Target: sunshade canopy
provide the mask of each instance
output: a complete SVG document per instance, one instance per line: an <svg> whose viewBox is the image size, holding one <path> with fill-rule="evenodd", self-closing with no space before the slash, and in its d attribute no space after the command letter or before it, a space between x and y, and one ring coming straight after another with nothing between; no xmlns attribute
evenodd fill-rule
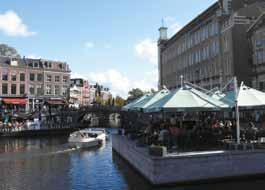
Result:
<svg viewBox="0 0 265 190"><path fill-rule="evenodd" d="M145 109L149 106L153 104L161 99L170 93L170 91L166 89L163 89L158 92L152 95L151 95L148 97L132 106L133 107L132 109L138 110Z"/></svg>
<svg viewBox="0 0 265 190"><path fill-rule="evenodd" d="M229 108L229 106L221 101L218 100L213 98L206 94L196 89L189 85L185 84L184 86L172 92L153 104L148 107L147 107L146 111L149 112L155 112L163 110L166 111L175 111L179 112L186 111L208 111L206 110L213 111L218 110L226 108Z"/></svg>
<svg viewBox="0 0 265 190"><path fill-rule="evenodd" d="M123 111L127 111L132 110L134 105L140 102L145 100L146 99L150 98L151 94L146 94L144 95L139 98L138 98L130 103L122 107L122 109Z"/></svg>
<svg viewBox="0 0 265 190"><path fill-rule="evenodd" d="M249 87L245 85L242 83L239 89L237 99L238 107L243 108L261 107L264 106L265 108L265 93ZM221 101L226 102L232 106L234 107L235 105L236 96L234 91L231 91L227 93L226 96L220 99Z"/></svg>

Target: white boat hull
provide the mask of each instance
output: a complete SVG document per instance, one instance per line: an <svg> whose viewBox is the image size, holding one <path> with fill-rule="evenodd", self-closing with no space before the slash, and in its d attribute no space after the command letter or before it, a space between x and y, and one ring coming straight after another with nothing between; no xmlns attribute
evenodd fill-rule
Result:
<svg viewBox="0 0 265 190"><path fill-rule="evenodd" d="M105 131L104 132L96 130L97 131L93 130L89 129L90 130L82 130L72 133L68 139L68 142L70 147L81 148L88 148L98 146L105 142L107 138Z"/></svg>
<svg viewBox="0 0 265 190"><path fill-rule="evenodd" d="M97 140L93 140L95 141L85 142L69 142L69 146L73 148L90 148L95 147L101 145L101 142Z"/></svg>

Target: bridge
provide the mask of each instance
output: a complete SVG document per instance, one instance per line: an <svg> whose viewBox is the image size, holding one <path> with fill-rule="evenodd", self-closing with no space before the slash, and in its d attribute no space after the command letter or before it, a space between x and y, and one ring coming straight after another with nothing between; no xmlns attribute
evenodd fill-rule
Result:
<svg viewBox="0 0 265 190"><path fill-rule="evenodd" d="M24 119L24 122L19 125L12 124L4 125L2 124L0 127L0 136L31 136L39 134L39 135L48 134L46 135L59 134L67 134L73 131L84 128L91 127L102 127L106 128L113 127L119 127L120 121L119 123L121 111L120 107L104 106L100 106L96 105L98 106L83 107L79 109L71 109L53 110L49 112L43 113L41 115L40 121L35 122L31 119L38 118L37 115L29 117ZM26 120L31 121L29 125L25 123Z"/></svg>

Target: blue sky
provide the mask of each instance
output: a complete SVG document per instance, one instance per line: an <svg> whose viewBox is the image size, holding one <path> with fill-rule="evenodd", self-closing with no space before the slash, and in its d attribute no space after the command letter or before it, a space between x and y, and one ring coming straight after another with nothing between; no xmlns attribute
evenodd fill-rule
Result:
<svg viewBox="0 0 265 190"><path fill-rule="evenodd" d="M94 1L90 0L47 0L43 1L29 0L25 1L17 0L9 0L0 2L0 43L6 43L16 48L20 54L29 57L40 57L50 59L60 60L68 62L74 76L82 76L87 78L91 81L98 81L110 87L115 94L126 96L128 90L135 87L139 87L145 90L157 87L157 64L156 58L157 54L156 45L156 41L158 38L158 29L161 24L162 17L169 28L169 33L172 34L213 3L216 0L189 0L185 1L175 0L101 0Z"/></svg>

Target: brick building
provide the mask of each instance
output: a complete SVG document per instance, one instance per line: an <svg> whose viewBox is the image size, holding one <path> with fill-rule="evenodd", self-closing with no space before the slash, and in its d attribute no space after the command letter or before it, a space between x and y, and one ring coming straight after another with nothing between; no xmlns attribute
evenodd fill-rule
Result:
<svg viewBox="0 0 265 190"><path fill-rule="evenodd" d="M3 104L13 105L19 107L23 107L27 110L34 110L45 102L58 104L62 103L69 98L70 76L70 70L68 65L64 62L41 59L15 58L7 57L0 57L0 97Z"/></svg>
<svg viewBox="0 0 265 190"><path fill-rule="evenodd" d="M80 106L86 106L90 105L90 95L89 88L90 86L88 81L80 78L74 78L76 79L71 79L70 97L70 104L72 104L79 107Z"/></svg>
<svg viewBox="0 0 265 190"><path fill-rule="evenodd" d="M167 28L163 26L159 29L160 33L160 37L158 41L158 50L159 54L158 58L159 66L159 89L164 85L169 88L175 88L180 85L180 76L183 75L185 80L189 81L209 89L222 86L228 82L233 76L237 76L238 81L243 81L250 86L252 80L251 63L250 54L251 50L247 36L247 32L249 28L259 17L265 10L265 4L264 0L219 0L200 14L169 39L167 37Z"/></svg>

